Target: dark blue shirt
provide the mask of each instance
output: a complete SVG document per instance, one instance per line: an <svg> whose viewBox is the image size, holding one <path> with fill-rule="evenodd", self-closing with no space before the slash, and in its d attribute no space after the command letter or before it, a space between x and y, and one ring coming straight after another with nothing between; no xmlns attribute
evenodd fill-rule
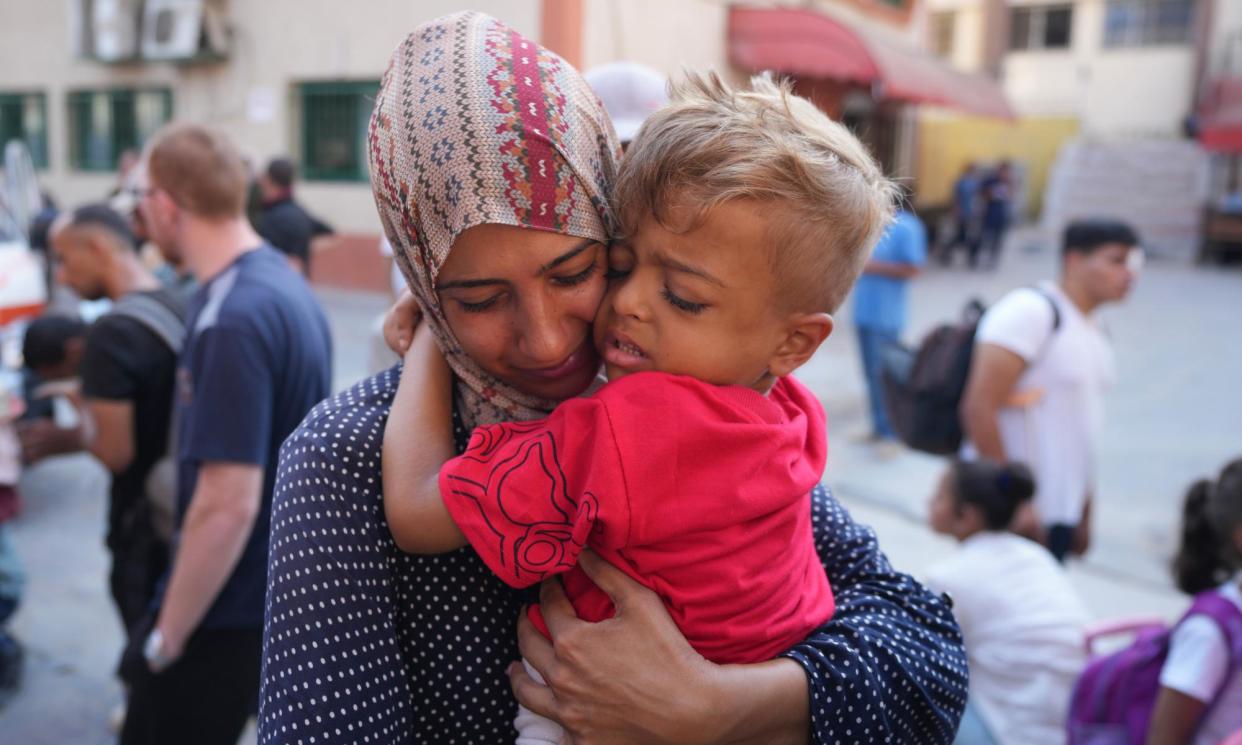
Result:
<svg viewBox="0 0 1242 745"><path fill-rule="evenodd" d="M975 199L978 188L978 180L975 176L962 175L955 183L953 189L955 207L962 214L969 215L973 212Z"/></svg>
<svg viewBox="0 0 1242 745"><path fill-rule="evenodd" d="M384 428L400 377L396 367L318 404L283 447L274 502L258 745L347 745L513 745L516 704L504 669L518 658L516 623L525 596L497 579L469 547L439 556L413 556L399 551L386 524L382 500L380 459ZM966 700L967 670L962 639L947 602L889 565L870 529L855 523L839 502L821 486L810 495L815 543L835 595L836 611L830 620L785 654L806 669L810 691L811 738L814 743L951 743ZM459 451L468 435L457 425Z"/></svg>
<svg viewBox="0 0 1242 745"><path fill-rule="evenodd" d="M984 210L983 221L985 226L992 227L1003 227L1008 223L1012 197L1012 184L1009 178L994 174L984 179L981 184L980 189L984 198Z"/></svg>
<svg viewBox="0 0 1242 745"><path fill-rule="evenodd" d="M187 341L178 365L178 522L184 520L203 463L222 462L258 465L264 469L262 505L241 558L201 624L203 628L258 628L262 626L272 494L280 445L312 407L330 393L331 349L328 323L307 284L278 252L266 246L246 253L197 291L189 308Z"/></svg>

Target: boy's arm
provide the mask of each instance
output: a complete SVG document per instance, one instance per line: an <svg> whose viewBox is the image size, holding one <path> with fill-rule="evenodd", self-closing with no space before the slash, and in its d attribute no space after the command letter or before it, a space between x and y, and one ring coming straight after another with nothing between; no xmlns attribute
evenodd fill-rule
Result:
<svg viewBox="0 0 1242 745"><path fill-rule="evenodd" d="M423 325L416 333L407 353L398 388L385 429L382 453L382 483L385 515L397 545L408 553L431 554L448 552L466 545L467 541L451 517L440 494L439 473L442 466L455 455L452 431L452 375L427 325Z"/></svg>

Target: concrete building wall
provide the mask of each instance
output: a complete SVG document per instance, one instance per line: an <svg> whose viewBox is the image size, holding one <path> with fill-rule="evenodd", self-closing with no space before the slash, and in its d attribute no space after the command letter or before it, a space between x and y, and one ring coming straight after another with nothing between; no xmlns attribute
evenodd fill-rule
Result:
<svg viewBox="0 0 1242 745"><path fill-rule="evenodd" d="M378 81L393 49L418 22L470 6L493 14L535 39L540 37L542 0L362 0L348 4L335 0L226 0L224 7L233 42L226 60L197 64L141 63L107 64L75 57L70 48L70 6L79 0L0 0L0 92L39 91L47 96L49 167L40 176L45 185L66 205L102 198L115 184L114 174L78 171L70 167L67 94L72 90L160 86L172 89L174 118L217 125L233 136L257 165L278 154L300 159L302 129L297 87L303 82ZM738 81L745 76L728 65L728 0L582 0L582 69L621 58L643 62L673 76L684 67L716 68ZM342 232L374 236L380 232L369 187L365 182L302 181L298 198ZM812 0L806 5L865 29L868 34L900 39L905 43L924 47L926 30L920 2L905 17L872 0ZM908 136L903 148L912 171L916 142ZM751 4L781 6L781 0L756 0Z"/></svg>
<svg viewBox="0 0 1242 745"><path fill-rule="evenodd" d="M164 63L110 65L72 57L69 44L70 0L0 0L0 92L15 90L41 91L47 95L50 167L40 178L67 205L102 197L114 184L114 176L70 170L66 93L72 89L163 84L173 90L174 118L213 124L232 134L257 164L277 155L297 155L300 141L296 88L301 82L379 80L393 49L418 23L466 7L458 0L360 0L354 4L333 0L234 0L225 7L234 38L228 58L222 62L180 66ZM307 182L300 186L300 199L343 231L375 233L379 230L369 186L364 183ZM539 0L473 0L469 6L495 15L529 36L539 36Z"/></svg>
<svg viewBox="0 0 1242 745"><path fill-rule="evenodd" d="M1004 88L1018 112L1025 116L1073 116L1080 119L1084 135L1098 137L1177 136L1193 101L1194 51L1191 43L1124 48L1106 48L1103 43L1106 0L1078 0L1074 5L1070 49L1022 51L1010 51L1004 59ZM1057 0L1022 0L1009 3L1013 7L1056 3Z"/></svg>
<svg viewBox="0 0 1242 745"><path fill-rule="evenodd" d="M584 44L583 71L604 63L624 60L640 62L673 77L686 67L699 69L708 68L737 77L728 64L727 25L729 1L725 0L625 0L585 0Z"/></svg>

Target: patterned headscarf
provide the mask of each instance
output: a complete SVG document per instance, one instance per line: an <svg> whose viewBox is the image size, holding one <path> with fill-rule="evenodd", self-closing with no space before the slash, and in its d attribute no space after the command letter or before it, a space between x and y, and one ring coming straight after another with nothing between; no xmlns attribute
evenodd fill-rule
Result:
<svg viewBox="0 0 1242 745"><path fill-rule="evenodd" d="M561 58L488 15L469 11L445 16L418 27L396 50L382 81L369 128L370 175L379 214L396 259L456 375L459 410L468 426L541 417L559 403L530 396L487 374L463 352L444 317L434 285L455 239L468 228L489 223L520 226L606 242L615 229L608 201L615 178L619 144L605 110L579 73Z"/></svg>

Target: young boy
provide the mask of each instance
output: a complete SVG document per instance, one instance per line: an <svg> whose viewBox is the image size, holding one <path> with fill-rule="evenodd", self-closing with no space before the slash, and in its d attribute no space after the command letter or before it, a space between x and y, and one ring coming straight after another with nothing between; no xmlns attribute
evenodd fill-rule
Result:
<svg viewBox="0 0 1242 745"><path fill-rule="evenodd" d="M383 488L387 520L399 547L414 553L439 553L470 544L497 575L519 588L560 573L578 616L595 622L613 615L610 601L575 564L585 546L659 593L695 650L718 664L770 660L831 617L834 600L812 543L808 495L822 475L826 454L825 414L813 395L788 375L809 359L834 327L831 315L857 277L871 245L891 214L892 188L857 139L787 88L756 78L752 90L734 92L715 75L690 78L673 92L673 102L648 120L627 153L615 196L626 237L609 250L612 281L595 321L594 338L610 382L590 397L565 401L546 420L479 427L464 454L455 458L445 404L451 397L451 376L426 325L415 334L385 434ZM525 711L518 715L519 743L560 741L556 726ZM536 605L531 619L546 633Z"/></svg>

